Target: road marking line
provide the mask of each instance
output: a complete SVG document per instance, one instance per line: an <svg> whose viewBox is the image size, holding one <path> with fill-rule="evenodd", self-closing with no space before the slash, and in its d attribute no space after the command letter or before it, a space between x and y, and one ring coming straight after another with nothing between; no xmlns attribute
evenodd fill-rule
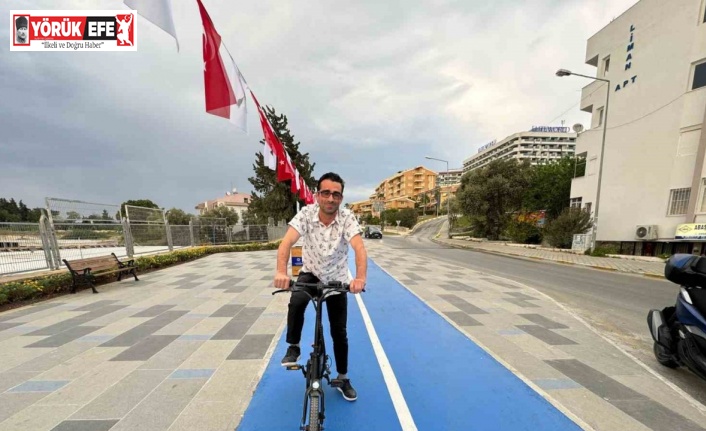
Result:
<svg viewBox="0 0 706 431"><path fill-rule="evenodd" d="M390 363L385 353L365 305L360 294L354 295L359 308L374 351L384 378L386 385L403 431L417 431L417 427L414 421ZM349 277L351 278L349 270Z"/></svg>

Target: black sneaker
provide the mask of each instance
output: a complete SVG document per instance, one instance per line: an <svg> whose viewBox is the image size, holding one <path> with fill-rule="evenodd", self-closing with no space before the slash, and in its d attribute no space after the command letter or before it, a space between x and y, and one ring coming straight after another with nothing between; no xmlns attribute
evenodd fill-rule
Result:
<svg viewBox="0 0 706 431"><path fill-rule="evenodd" d="M292 366L297 365L297 361L299 360L300 356L300 348L296 346L290 345L287 350L285 355L281 361L281 366Z"/></svg>
<svg viewBox="0 0 706 431"><path fill-rule="evenodd" d="M342 394L344 399L348 401L355 401L357 398L357 392L352 386L349 379L342 379L342 385L337 388Z"/></svg>

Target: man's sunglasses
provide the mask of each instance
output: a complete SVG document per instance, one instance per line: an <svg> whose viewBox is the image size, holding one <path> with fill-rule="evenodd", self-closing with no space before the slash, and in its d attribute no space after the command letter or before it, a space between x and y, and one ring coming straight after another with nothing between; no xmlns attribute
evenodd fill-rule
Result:
<svg viewBox="0 0 706 431"><path fill-rule="evenodd" d="M324 198L328 198L332 196L336 200L341 200L343 196L342 193L338 192L332 192L329 190L323 190L318 192L320 196Z"/></svg>

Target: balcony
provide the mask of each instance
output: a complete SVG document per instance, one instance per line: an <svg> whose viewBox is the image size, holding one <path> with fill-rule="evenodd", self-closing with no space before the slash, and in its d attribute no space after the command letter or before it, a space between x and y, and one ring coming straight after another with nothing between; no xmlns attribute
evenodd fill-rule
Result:
<svg viewBox="0 0 706 431"><path fill-rule="evenodd" d="M582 89L580 107L582 111L590 113L594 110L594 106L599 107L604 105L605 97L606 93L605 93L607 86L605 82L601 81L593 81Z"/></svg>

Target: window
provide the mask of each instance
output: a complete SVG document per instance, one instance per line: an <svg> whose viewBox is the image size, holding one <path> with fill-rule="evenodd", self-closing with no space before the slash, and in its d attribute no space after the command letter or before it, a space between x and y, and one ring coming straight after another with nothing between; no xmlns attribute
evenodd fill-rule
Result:
<svg viewBox="0 0 706 431"><path fill-rule="evenodd" d="M597 127L599 127L603 125L603 118L604 108L602 107L597 109L598 122Z"/></svg>
<svg viewBox="0 0 706 431"><path fill-rule="evenodd" d="M592 210L592 204L591 202L587 202L584 207L586 212L588 212L590 214Z"/></svg>
<svg viewBox="0 0 706 431"><path fill-rule="evenodd" d="M579 208L580 210L582 203L582 197L577 197L579 198L571 198L570 201L570 207L573 208Z"/></svg>
<svg viewBox="0 0 706 431"><path fill-rule="evenodd" d="M699 64L695 65L693 75L692 91L693 90L706 86L706 62Z"/></svg>
<svg viewBox="0 0 706 431"><path fill-rule="evenodd" d="M610 55L603 60L603 75L604 77L608 75L609 71L610 63Z"/></svg>
<svg viewBox="0 0 706 431"><path fill-rule="evenodd" d="M682 215L686 214L689 201L691 188L681 188L679 189L672 189L670 192L670 197L668 207L668 216Z"/></svg>
<svg viewBox="0 0 706 431"><path fill-rule="evenodd" d="M248 202L248 198L244 198L244 203L247 204Z"/></svg>

